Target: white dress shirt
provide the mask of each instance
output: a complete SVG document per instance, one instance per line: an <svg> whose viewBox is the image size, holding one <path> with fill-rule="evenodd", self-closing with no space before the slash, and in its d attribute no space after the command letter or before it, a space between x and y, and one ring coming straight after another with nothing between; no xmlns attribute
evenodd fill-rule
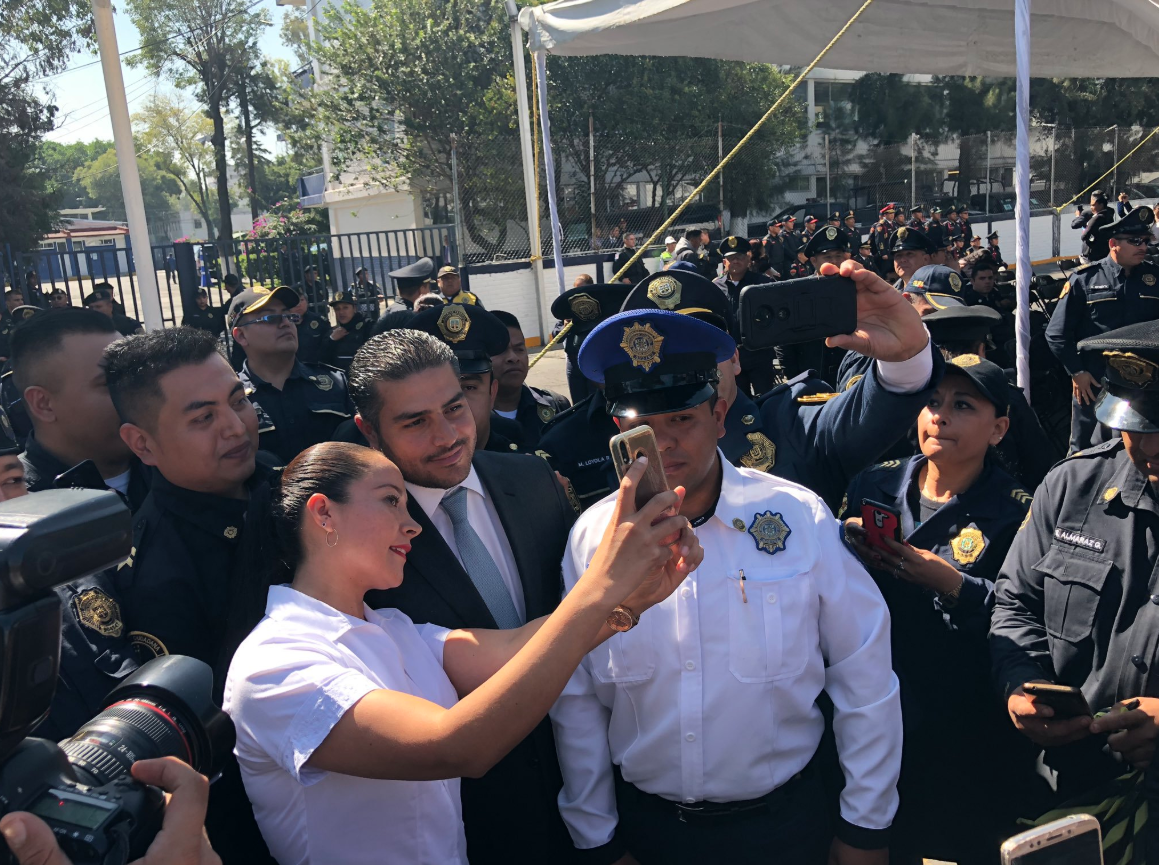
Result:
<svg viewBox="0 0 1159 865"><path fill-rule="evenodd" d="M437 865L467 862L458 778L439 781L395 781L368 779L313 769L305 764L345 712L371 691L385 689L411 694L450 709L458 698L442 667L442 647L448 631L430 623L416 627L407 616L394 609L365 610L365 621L338 611L287 586L274 586L269 591L266 615L235 653L226 681L223 707L236 725L236 752L246 790L268 848L281 865Z"/></svg>
<svg viewBox="0 0 1159 865"><path fill-rule="evenodd" d="M734 467L718 452L723 468L722 491L713 517L694 530L704 549L704 562L663 602L644 613L638 626L616 635L585 657L551 712L564 783L558 804L577 848L588 849L610 842L617 824L612 764L620 765L624 779L644 791L678 802L729 802L757 798L786 783L813 759L825 726L815 699L825 689L835 706L834 730L846 784L841 796L841 817L857 826L874 830L889 827L896 809L902 735L898 682L891 668L889 613L872 579L840 541L839 525L822 501L804 487L757 470ZM611 495L582 514L571 533L563 564L565 588L570 591L594 554L614 506ZM789 530L782 551L762 552L749 529L765 511L777 516Z"/></svg>
<svg viewBox="0 0 1159 865"><path fill-rule="evenodd" d="M930 379L933 369L932 353L929 349L930 335L926 327L927 342L923 349L911 358L904 361L889 362L879 360L875 361L879 381L886 390L896 393L905 394L914 393L925 388Z"/></svg>
<svg viewBox="0 0 1159 865"><path fill-rule="evenodd" d="M467 508L468 520L495 562L522 621L526 622L526 608L523 590L514 556L503 526L488 493L482 484L473 465L468 476L459 486L467 488ZM424 487L407 483L408 494L418 503L461 564L462 558L458 549L450 516L438 505L449 490Z"/></svg>

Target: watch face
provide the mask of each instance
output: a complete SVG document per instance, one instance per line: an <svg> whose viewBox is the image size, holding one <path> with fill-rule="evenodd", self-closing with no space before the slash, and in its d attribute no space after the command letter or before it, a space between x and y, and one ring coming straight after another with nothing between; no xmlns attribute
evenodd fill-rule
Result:
<svg viewBox="0 0 1159 865"><path fill-rule="evenodd" d="M628 611L621 607L616 607L609 615L607 619L607 623L614 631L623 632L630 630L634 623L632 616Z"/></svg>

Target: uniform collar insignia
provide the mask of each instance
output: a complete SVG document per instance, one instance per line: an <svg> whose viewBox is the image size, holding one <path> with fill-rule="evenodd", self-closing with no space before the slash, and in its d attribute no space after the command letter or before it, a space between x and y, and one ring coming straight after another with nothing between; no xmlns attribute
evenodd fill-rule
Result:
<svg viewBox="0 0 1159 865"><path fill-rule="evenodd" d="M620 346L629 357L632 365L642 369L647 373L661 361L661 348L665 338L654 330L650 323L642 324L638 322L624 329L624 334Z"/></svg>
<svg viewBox="0 0 1159 865"><path fill-rule="evenodd" d="M759 550L771 555L784 550L791 530L784 521L781 513L765 512L754 515L752 523L748 526L748 532L754 539Z"/></svg>

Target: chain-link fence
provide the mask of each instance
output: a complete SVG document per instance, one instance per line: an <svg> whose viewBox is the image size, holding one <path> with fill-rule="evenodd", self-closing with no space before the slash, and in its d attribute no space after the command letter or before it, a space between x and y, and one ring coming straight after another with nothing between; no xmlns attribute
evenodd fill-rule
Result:
<svg viewBox="0 0 1159 865"><path fill-rule="evenodd" d="M714 239L728 233L758 237L770 217L790 211L799 217L851 210L865 233L886 203L921 204L928 219L932 207L967 206L974 230L984 237L993 228L1009 248L1014 244L1014 227L999 224L1014 217L1014 133L1000 132L935 140L915 136L900 142L871 142L847 132L816 130L790 149L756 138L689 205L665 234L679 240L687 229L705 229ZM672 214L748 130L724 124L709 134L684 139L636 140L594 130L588 137L553 139L556 188L564 255L616 252L630 242L642 243ZM1078 253L1078 232L1070 232L1073 204L1055 219L1054 211L1110 170L1111 174L1097 184L1112 200L1123 191L1134 205L1159 201L1159 135L1148 140L1112 171L1112 166L1145 139L1150 130L1137 128L1086 129L1039 126L1031 129L1032 259ZM429 187L421 190L427 220L458 225L464 263L528 259L536 242L528 236L521 154L517 136L458 147L452 188ZM553 255L543 157L539 153L539 255ZM1077 203L1087 204L1090 194L1082 194ZM662 242L649 255L660 254Z"/></svg>

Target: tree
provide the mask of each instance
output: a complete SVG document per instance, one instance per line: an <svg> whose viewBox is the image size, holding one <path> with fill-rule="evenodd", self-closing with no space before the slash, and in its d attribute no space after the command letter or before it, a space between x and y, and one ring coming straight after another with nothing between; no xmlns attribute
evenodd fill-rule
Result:
<svg viewBox="0 0 1159 865"><path fill-rule="evenodd" d="M118 221L126 220L126 211L115 149L110 147L92 162L76 170L76 178L86 191L88 198L105 208L107 218ZM181 194L182 189L164 161L164 157L146 151L137 157L144 206L147 212L170 211L174 204L174 199Z"/></svg>
<svg viewBox="0 0 1159 865"><path fill-rule="evenodd" d="M56 195L60 207L69 208L92 203L88 201L88 192L83 183L74 180L77 170L91 163L113 146L113 141L95 139L90 142L74 142L69 144L47 141L40 143L37 160L41 168L49 179L49 187Z"/></svg>
<svg viewBox="0 0 1159 865"><path fill-rule="evenodd" d="M212 136L213 123L196 108L177 98L160 95L150 98L133 118L135 134L140 150L147 150L162 157L157 163L160 169L170 174L205 222L207 237L213 237L216 221L212 216L213 210L210 183L214 173L214 148L205 142Z"/></svg>
<svg viewBox="0 0 1159 865"><path fill-rule="evenodd" d="M309 32L309 15L303 10L299 10L292 7L285 7L284 15L281 23L280 34L281 41L292 50L298 67L309 65L311 61L311 50Z"/></svg>
<svg viewBox="0 0 1159 865"><path fill-rule="evenodd" d="M232 225L224 112L231 83L235 80L247 47L256 41L255 34L270 23L265 10L253 13L244 0L126 0L127 12L141 35L142 50L127 57L128 64L145 67L152 74L170 76L180 86L195 86L212 126L211 142L213 151L218 209L218 240L222 257L232 256Z"/></svg>

